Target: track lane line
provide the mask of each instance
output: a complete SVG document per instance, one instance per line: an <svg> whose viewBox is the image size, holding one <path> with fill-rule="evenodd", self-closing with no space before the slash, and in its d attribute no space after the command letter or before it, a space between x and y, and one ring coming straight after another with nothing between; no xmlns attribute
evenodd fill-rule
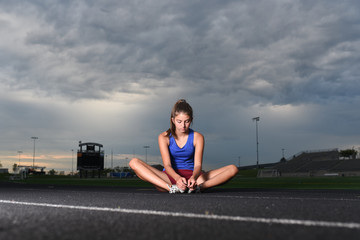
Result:
<svg viewBox="0 0 360 240"><path fill-rule="evenodd" d="M320 227L358 229L360 230L360 223L350 222L334 222L326 221L304 220L292 219L270 218L265 218L247 217L237 216L205 214L190 213L172 212L165 211L147 210L134 209L116 208L99 207L77 206L73 205L51 204L46 203L24 202L5 200L0 200L0 203L6 204L21 205L43 207L70 209L110 212L125 213L162 216L179 217L193 218L215 220L222 220L242 222L249 222L271 224L294 225L306 226L311 227Z"/></svg>

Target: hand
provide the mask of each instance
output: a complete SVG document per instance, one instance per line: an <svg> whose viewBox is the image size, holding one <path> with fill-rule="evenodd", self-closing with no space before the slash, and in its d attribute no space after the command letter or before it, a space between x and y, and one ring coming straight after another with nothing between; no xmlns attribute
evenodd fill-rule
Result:
<svg viewBox="0 0 360 240"><path fill-rule="evenodd" d="M176 184L178 187L180 189L184 191L186 190L187 184L186 178L182 177L181 177L177 179Z"/></svg>
<svg viewBox="0 0 360 240"><path fill-rule="evenodd" d="M187 183L187 187L191 190L195 190L194 189L197 185L197 183L194 177L193 176L189 178Z"/></svg>

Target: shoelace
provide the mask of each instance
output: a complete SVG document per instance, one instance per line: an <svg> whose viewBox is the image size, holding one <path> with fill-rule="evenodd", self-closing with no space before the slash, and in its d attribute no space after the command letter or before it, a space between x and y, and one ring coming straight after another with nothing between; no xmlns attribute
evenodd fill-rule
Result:
<svg viewBox="0 0 360 240"><path fill-rule="evenodd" d="M200 186L195 186L197 187L193 190L188 189L190 190L188 192L189 194L192 193L201 193Z"/></svg>
<svg viewBox="0 0 360 240"><path fill-rule="evenodd" d="M184 191L178 188L177 185L173 185L169 186L168 184L169 189L169 193L172 194L180 192L180 193L184 193Z"/></svg>

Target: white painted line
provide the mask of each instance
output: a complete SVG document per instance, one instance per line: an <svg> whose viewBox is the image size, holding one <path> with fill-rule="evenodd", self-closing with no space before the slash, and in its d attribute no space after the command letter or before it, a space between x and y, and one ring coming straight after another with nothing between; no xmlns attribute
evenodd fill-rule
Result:
<svg viewBox="0 0 360 240"><path fill-rule="evenodd" d="M263 200L261 199L268 200L298 200L305 201L303 200L314 201L360 201L360 197L356 198L358 199L350 198L329 198L323 197L325 198L320 198L296 197L269 197L249 196L240 196L222 195L215 195L209 197L220 198L228 198L247 199L258 199Z"/></svg>
<svg viewBox="0 0 360 240"><path fill-rule="evenodd" d="M164 211L146 210L131 209L115 208L97 207L77 206L72 205L52 204L44 203L24 202L4 200L0 200L0 203L7 204L22 205L44 207L71 209L94 211L114 212L121 213L127 213L149 215L151 215L177 217L196 218L200 219L221 220L244 222L248 222L272 224L295 225L317 227L325 227L357 229L360 229L360 223L348 222L331 222L325 221L303 220L289 219L267 218L245 217L239 216L235 216L204 214L191 213L171 212Z"/></svg>
<svg viewBox="0 0 360 240"><path fill-rule="evenodd" d="M221 195L201 194L197 194L196 197L206 196L206 198L227 198L232 199L230 198L237 199L249 199L270 200L291 200L312 201L351 201L360 202L360 194L359 196L355 196L355 198L340 198L318 197L289 197L283 196L285 197L267 196L258 196L244 195L240 196L236 195ZM149 196L149 195L153 196L157 196L160 194L165 194L160 192L158 193L134 193L134 195ZM177 194L176 198L177 197L192 197L196 196L193 194L189 194L186 193L182 194ZM116 193L119 194L128 195L128 193Z"/></svg>

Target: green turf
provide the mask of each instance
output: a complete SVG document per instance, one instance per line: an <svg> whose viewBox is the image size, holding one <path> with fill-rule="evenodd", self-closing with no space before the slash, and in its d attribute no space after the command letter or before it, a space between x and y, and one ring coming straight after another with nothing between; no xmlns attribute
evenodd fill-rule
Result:
<svg viewBox="0 0 360 240"><path fill-rule="evenodd" d="M242 171L234 178L226 184L221 186L223 188L247 188L280 189L356 189L360 190L360 177L298 177L294 178L290 177L264 178L256 178L256 170L245 170L247 171ZM68 176L51 176L48 175L44 176L31 176L25 180L10 181L13 182L31 184L71 185L86 186L110 186L133 187L151 187L152 185L136 178L129 179L109 178L83 178ZM8 175L0 175L0 181L5 181L10 182Z"/></svg>

